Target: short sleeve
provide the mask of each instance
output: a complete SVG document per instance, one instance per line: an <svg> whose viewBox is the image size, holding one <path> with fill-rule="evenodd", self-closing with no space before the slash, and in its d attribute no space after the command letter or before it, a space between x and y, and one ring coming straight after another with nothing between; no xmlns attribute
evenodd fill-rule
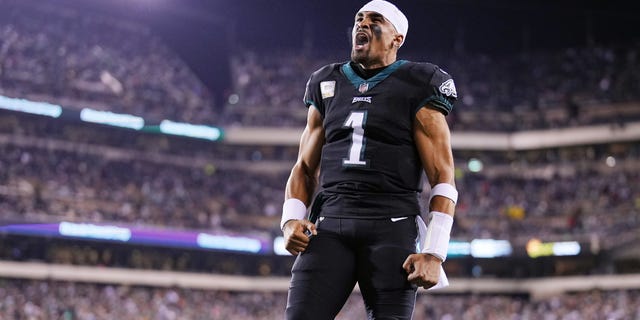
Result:
<svg viewBox="0 0 640 320"><path fill-rule="evenodd" d="M448 73L438 67L436 67L430 80L431 94L427 99L426 104L427 104L447 115L452 111L454 104L458 97L454 81Z"/></svg>
<svg viewBox="0 0 640 320"><path fill-rule="evenodd" d="M312 74L307 82L303 102L307 107L314 106L324 118L324 100L333 97L335 92L336 80L327 80L327 76L331 71L333 66L329 65L322 68Z"/></svg>
<svg viewBox="0 0 640 320"><path fill-rule="evenodd" d="M305 91L303 99L304 104L308 107L312 105L316 105L318 100L317 97L317 86L314 86L313 78L313 74L308 80L305 87Z"/></svg>

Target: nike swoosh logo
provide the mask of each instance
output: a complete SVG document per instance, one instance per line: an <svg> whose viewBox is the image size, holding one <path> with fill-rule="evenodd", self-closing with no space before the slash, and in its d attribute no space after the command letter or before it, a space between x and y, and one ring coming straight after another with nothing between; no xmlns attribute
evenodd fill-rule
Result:
<svg viewBox="0 0 640 320"><path fill-rule="evenodd" d="M409 218L405 216L406 217L391 218L391 221L394 222L400 221Z"/></svg>

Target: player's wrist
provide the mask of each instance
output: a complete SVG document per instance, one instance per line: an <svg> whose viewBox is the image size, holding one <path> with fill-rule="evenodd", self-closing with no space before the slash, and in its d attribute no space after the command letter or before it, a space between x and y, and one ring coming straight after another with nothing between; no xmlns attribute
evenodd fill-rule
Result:
<svg viewBox="0 0 640 320"><path fill-rule="evenodd" d="M446 260L451 231L453 223L453 217L448 214L436 211L431 211L431 218L427 227L427 232L425 244L422 253L431 255L437 258L443 262Z"/></svg>
<svg viewBox="0 0 640 320"><path fill-rule="evenodd" d="M431 253L421 253L427 260L431 260L436 261L440 263L443 263L444 261L443 259Z"/></svg>
<svg viewBox="0 0 640 320"><path fill-rule="evenodd" d="M456 205L458 197L458 192L456 188L452 185L448 183L439 183L434 186L430 191L428 203L431 203L431 200L436 196L441 196L450 199Z"/></svg>
<svg viewBox="0 0 640 320"><path fill-rule="evenodd" d="M305 205L301 200L294 198L290 198L284 201L283 207L282 216L280 224L280 229L284 231L284 227L290 220L299 220L304 219L306 215L307 209Z"/></svg>
<svg viewBox="0 0 640 320"><path fill-rule="evenodd" d="M288 220L283 222L282 224L281 222L281 230L284 231L286 226L287 226L288 223L292 221L296 221L300 219L288 219Z"/></svg>

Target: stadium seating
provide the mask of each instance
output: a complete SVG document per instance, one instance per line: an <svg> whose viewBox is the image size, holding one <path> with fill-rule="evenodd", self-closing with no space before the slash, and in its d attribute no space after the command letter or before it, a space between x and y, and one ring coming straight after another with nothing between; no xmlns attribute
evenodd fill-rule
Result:
<svg viewBox="0 0 640 320"><path fill-rule="evenodd" d="M292 145L229 144L122 129L0 110L0 224L71 222L155 227L167 230L194 230L274 238L281 235L278 225L284 186L298 148ZM85 108L131 114L154 120L166 119L236 128L253 127L302 128L307 114L301 100L309 74L326 63L347 60L347 52L314 53L285 50L256 51L237 47L230 64L233 85L225 105L216 105L209 90L184 61L148 27L132 21L36 1L0 0L0 95L59 104L76 111ZM601 143L530 150L455 150L456 182L460 194L452 240L466 242L475 239L506 239L523 252L530 239L545 241L577 241L590 247L574 262L523 257L499 259L450 258L445 266L450 276L477 279L488 277L524 278L580 274L579 282L590 282L600 275L626 271L638 272L637 259L620 266L609 256L610 250L637 244L640 221L640 144L636 141L605 141ZM234 275L271 280L288 276L293 257L160 247L0 233L0 262L42 262L49 273L29 280L27 275L8 277L18 271L0 268L0 319L282 319L286 300L285 288L246 291L238 285L223 289L207 290L183 286L163 286L152 280L148 286L102 281L96 276L112 269L180 272L185 277L196 274ZM640 118L639 44L631 42L614 46L599 44L581 48L539 49L521 54L465 52L448 55L434 53L426 57L418 53L401 51L401 59L435 62L454 76L461 97L448 120L454 132L512 132L606 124L617 129ZM419 295L414 319L640 319L640 286L553 294L542 297L492 291L480 284L464 293ZM354 292L337 319L363 319L365 315L360 296ZM62 281L54 271L60 266L93 268L83 281ZM470 159L482 160L482 171L467 167Z"/></svg>
<svg viewBox="0 0 640 320"><path fill-rule="evenodd" d="M173 287L166 288L35 280L0 279L0 319L171 319L191 320L196 319L274 320L284 318L285 292L244 292L199 290ZM468 294L464 295L419 295L414 314L415 319L573 319L636 319L640 312L640 290L615 290L607 291L595 290L591 291L549 297L535 300L525 296ZM345 320L366 318L365 311L358 293L354 293L336 319Z"/></svg>

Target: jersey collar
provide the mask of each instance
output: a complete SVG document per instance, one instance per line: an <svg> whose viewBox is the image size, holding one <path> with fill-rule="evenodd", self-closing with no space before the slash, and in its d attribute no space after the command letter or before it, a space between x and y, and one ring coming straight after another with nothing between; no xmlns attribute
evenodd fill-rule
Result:
<svg viewBox="0 0 640 320"><path fill-rule="evenodd" d="M366 80L362 78L354 71L349 62L344 63L341 68L343 73L347 78L354 86L358 90L362 93L366 92L374 87L379 83L385 79L402 65L408 61L404 60L397 60L374 76Z"/></svg>

